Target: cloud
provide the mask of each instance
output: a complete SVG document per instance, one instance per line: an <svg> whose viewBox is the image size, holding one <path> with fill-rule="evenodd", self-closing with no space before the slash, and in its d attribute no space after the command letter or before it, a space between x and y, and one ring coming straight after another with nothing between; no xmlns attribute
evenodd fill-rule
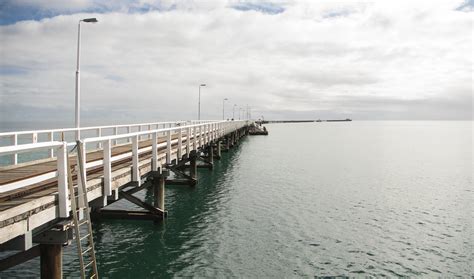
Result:
<svg viewBox="0 0 474 279"><path fill-rule="evenodd" d="M122 118L139 121L196 118L198 85L203 82L209 85L202 90L202 118L220 119L222 111L222 98L229 98L227 112L231 114L231 105L251 106L255 115L266 113L280 118L313 117L317 111L354 118L438 119L436 115L448 119L468 119L472 104L472 13L460 8L466 2L445 0L427 3L423 1L399 2L381 1L373 2L293 1L245 2L227 1L133 1L127 6L125 2L105 1L101 2L77 1L77 9L96 9L101 12L61 12L56 16L0 26L0 117L3 121L43 118L48 114L72 120L74 104L74 75L76 59L77 23L80 18L97 17L99 24L83 24L82 29L81 75L83 118L106 124ZM53 7L36 6L44 11L67 9L58 2L51 2ZM282 12L275 13L257 9L281 6ZM16 106L29 113L8 113ZM129 12L141 7L154 7L142 12ZM251 7L247 9L235 9L235 5Z"/></svg>

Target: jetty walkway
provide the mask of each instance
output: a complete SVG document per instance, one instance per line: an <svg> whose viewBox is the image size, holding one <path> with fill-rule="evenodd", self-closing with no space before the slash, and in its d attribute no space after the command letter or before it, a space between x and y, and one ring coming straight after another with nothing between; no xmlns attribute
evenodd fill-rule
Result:
<svg viewBox="0 0 474 279"><path fill-rule="evenodd" d="M45 278L58 278L62 276L62 247L71 243L74 238L74 216L86 220L84 214L97 218L134 219L159 221L167 215L164 202L165 184L196 185L196 168L201 167L211 168L215 159L219 159L222 151L226 151L237 143L239 139L247 134L252 121L188 121L145 123L130 125L124 125L13 132L0 133L0 164L0 251L14 250L19 252L0 260L0 271L29 260L37 256L41 256L41 276ZM126 199L144 209L139 211L123 210L111 210L106 207L120 199ZM147 188L153 188L153 204L149 204L137 198L132 194ZM88 205L83 205L89 210L73 212L83 202L79 197L85 194Z"/></svg>

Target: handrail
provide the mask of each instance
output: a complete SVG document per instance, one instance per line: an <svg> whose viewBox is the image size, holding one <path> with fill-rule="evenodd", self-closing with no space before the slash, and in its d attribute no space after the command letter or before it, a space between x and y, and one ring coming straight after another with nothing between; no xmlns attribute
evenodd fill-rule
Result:
<svg viewBox="0 0 474 279"><path fill-rule="evenodd" d="M17 189L52 178L57 178L58 190L59 216L64 218L69 216L70 202L67 184L68 178L67 166L68 156L68 146L72 144L80 144L81 155L84 159L80 168L81 173L78 177L78 184L83 179L87 180L87 169L93 167L102 165L104 174L103 195L111 195L112 189L112 178L111 174L113 161L128 157L132 159L132 175L131 180L139 185L141 180L140 171L140 153L152 151L151 159L151 171L158 171L158 148L166 147L165 154L166 164L171 164L172 158L181 159L183 154L190 155L191 150L195 150L229 133L237 130L248 124L247 120L230 121L221 120L217 121L187 121L188 125L179 126L107 136L91 137L75 142L58 141L40 142L0 147L0 156L11 155L44 149L56 150L57 163L57 169L35 177L34 182L28 179L6 183L0 190L1 193ZM129 138L131 142L131 150L126 153L112 156L113 141ZM86 145L100 142L103 155L100 159L87 162ZM139 141L141 137L147 135L151 138L151 146L139 148ZM165 141L158 143L158 133L165 133ZM177 132L177 138L172 137L172 132ZM176 143L176 149L171 149Z"/></svg>
<svg viewBox="0 0 474 279"><path fill-rule="evenodd" d="M165 133L169 131L173 132L188 128L202 127L211 124L215 124L217 125L221 123L235 124L245 122L246 120L227 121L225 120L214 121L210 120L191 120L189 121L159 122L151 123L128 124L101 126L83 127L78 129L74 128L68 128L45 130L25 131L0 133L0 137L12 137L12 142L8 145L2 146L0 150L7 150L6 147L11 147L27 145L28 146L42 143L46 143L44 148L47 148L47 143L55 142L54 133L65 132L74 132L81 131L96 130L98 136L83 138L84 141L89 143L96 142L98 148L101 148L102 143L108 140L112 140L112 146L117 144L119 140L127 139L129 143L134 136L138 136L140 140L144 136L152 137L154 133ZM18 154L23 152L15 152L0 152L0 156L11 155L11 163L7 165L18 165ZM18 135L28 135L28 133L32 135L31 143L26 143L18 144ZM114 128L114 135L102 136L102 130ZM46 133L48 137L47 141L38 142L37 135ZM49 158L54 158L54 146L49 146ZM70 147L76 145L75 141L65 141L67 146ZM118 128L130 128L120 133L118 133ZM139 127L139 131L131 132L131 128ZM164 127L169 124L171 125L168 129ZM41 145L35 145L40 149L42 149ZM152 125L156 125L156 128L152 129ZM163 128L159 128L159 125L163 125ZM142 127L145 127L145 131L142 131ZM171 127L172 123L176 126ZM12 150L17 150L13 148Z"/></svg>
<svg viewBox="0 0 474 279"><path fill-rule="evenodd" d="M142 126L153 125L158 125L176 123L184 123L188 121L168 121L166 122L153 122L145 123L123 124L117 125L95 126L91 126L76 128L62 128L50 129L34 130L20 131L0 132L0 137L16 135L20 135L37 133L44 133L55 132L53 133L61 132L65 132L84 131L98 129L121 128Z"/></svg>
<svg viewBox="0 0 474 279"><path fill-rule="evenodd" d="M149 135L155 133L161 133L171 131L177 131L181 129L198 127L207 125L207 123L203 123L205 124L197 124L181 126L174 127L170 128L166 128L150 130L146 131L129 133L125 134L107 136L99 137L87 138L82 141L85 143L92 143L109 140L113 140L124 139L136 136L140 136ZM211 122L211 124L221 123L227 121L214 121L216 122Z"/></svg>
<svg viewBox="0 0 474 279"><path fill-rule="evenodd" d="M63 146L64 142L54 141L52 142L46 142L36 143L17 145L0 147L0 154L1 156L32 151L40 149L49 148L54 148L58 147Z"/></svg>
<svg viewBox="0 0 474 279"><path fill-rule="evenodd" d="M31 135L30 143L38 143L38 135L47 136L46 142L53 142L58 135L58 133L75 133L75 138L85 138L80 136L81 132L95 132L97 137L101 137L104 130L111 132L115 135L122 134L129 134L132 129L138 128L139 132L143 130L150 131L153 127L156 131L162 124L164 129L166 125L182 126L188 123L192 124L196 123L201 124L213 122L210 120L190 120L192 121L178 120L180 121L153 122L130 124L111 125L103 126L93 126L77 128L67 128L34 130L26 131L13 131L0 133L0 139L3 138L10 139L6 146L11 146L22 145L26 143L19 144L19 139L27 135ZM12 165L18 164L18 154L14 153L11 156ZM50 148L49 153L49 158L54 158L53 148ZM75 142L68 142L66 146L71 146L75 145ZM124 128L128 129L125 131L118 131ZM118 141L114 140L113 144L116 145ZM98 147L100 148L100 143Z"/></svg>

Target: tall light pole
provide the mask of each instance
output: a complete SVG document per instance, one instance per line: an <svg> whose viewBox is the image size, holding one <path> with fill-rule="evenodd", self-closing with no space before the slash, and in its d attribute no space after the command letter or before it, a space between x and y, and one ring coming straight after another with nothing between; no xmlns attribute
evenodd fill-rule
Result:
<svg viewBox="0 0 474 279"><path fill-rule="evenodd" d="M78 31L77 52L77 63L76 72L75 93L75 126L77 130L76 131L76 140L80 140L80 130L79 132L80 124L80 47L81 31L80 26L81 28L81 22L91 23L95 23L99 21L95 18L85 18L87 19L83 19L79 20L78 25Z"/></svg>
<svg viewBox="0 0 474 279"><path fill-rule="evenodd" d="M241 115L242 107L239 107L239 120L241 120Z"/></svg>
<svg viewBox="0 0 474 279"><path fill-rule="evenodd" d="M200 101L201 91L201 87L206 86L206 84L200 84L199 87L199 93L198 108L198 120L200 120Z"/></svg>
<svg viewBox="0 0 474 279"><path fill-rule="evenodd" d="M222 114L223 112L223 118L221 119L225 120L225 102L226 100L227 102L228 98L224 98L223 101L223 109Z"/></svg>
<svg viewBox="0 0 474 279"><path fill-rule="evenodd" d="M233 107L233 112L232 116L233 114L232 119L235 120L235 107L238 105L234 104Z"/></svg>

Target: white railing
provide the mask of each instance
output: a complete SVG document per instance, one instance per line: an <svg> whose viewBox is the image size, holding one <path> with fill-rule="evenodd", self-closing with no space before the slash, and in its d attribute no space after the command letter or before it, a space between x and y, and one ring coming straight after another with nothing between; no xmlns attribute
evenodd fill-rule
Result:
<svg viewBox="0 0 474 279"><path fill-rule="evenodd" d="M191 124L205 123L212 122L209 120L204 120L198 121L195 120L191 121L154 122L149 123L131 124L120 125L98 126L75 128L67 128L44 130L36 130L24 131L6 132L0 133L0 142L4 146L13 146L30 143L45 142L64 141L68 142L68 146L72 146L75 145L76 138L84 138L93 136L100 137L103 135L113 135L126 134L135 132L155 130L161 128L167 128ZM11 154L10 163L14 165L18 164L18 154L16 153ZM52 158L54 157L54 148L49 148L47 157ZM114 146L120 142L114 141L112 143ZM96 147L101 148L100 144Z"/></svg>
<svg viewBox="0 0 474 279"><path fill-rule="evenodd" d="M69 213L69 207L70 203L68 195L67 184L67 157L68 159L67 150L67 146L66 142L52 141L54 142L38 143L26 144L14 146L0 147L0 154L2 155L15 154L27 152L31 152L44 149L57 149L57 166L56 171L53 172L52 177L56 177L58 183L59 217L68 217ZM12 183L9 185L1 185L0 193L18 189L18 183ZM24 186L30 185L37 181L29 181L30 183ZM43 178L45 180L50 178Z"/></svg>
<svg viewBox="0 0 474 279"><path fill-rule="evenodd" d="M166 125L170 127L152 129L146 124L137 124L132 126L147 126L147 130L103 136L103 135L83 138L79 143L83 145L81 149L82 165L79 169L84 173L77 176L81 184L81 176L87 181L87 169L102 165L103 169L104 182L103 195L107 196L112 194L112 162L131 157L132 161L132 181L140 184L141 176L139 170L139 155L151 151L151 170L156 171L159 166L159 159L158 148L165 148L165 162L168 164L172 162L173 158L180 159L184 154L189 155L191 150L195 150L204 145L229 133L248 125L248 121L181 121L179 122L167 122L155 123L149 125ZM77 143L64 141L52 141L50 142L39 142L6 146L0 147L0 156L16 155L20 153L33 152L40 150L56 150L57 170L30 178L3 185L0 189L1 193L25 187L48 179L57 178L58 182L59 206L59 217L69 217L69 205L67 185L67 163L68 145ZM124 140L132 145L131 151L125 153L112 156L112 148L115 143ZM99 147L96 151L103 152L102 158L94 161L87 162L87 145L95 145ZM73 129L58 129L56 130L49 130L3 133L1 135L11 135L28 134L41 132L52 133L64 130L77 131ZM151 139L151 145L139 148L140 139ZM101 129L112 128L120 126L100 126ZM86 127L81 130L96 129L98 127ZM161 142L158 141L160 134L165 140ZM176 152L173 152L173 145L176 145ZM119 125L127 127L131 125Z"/></svg>

